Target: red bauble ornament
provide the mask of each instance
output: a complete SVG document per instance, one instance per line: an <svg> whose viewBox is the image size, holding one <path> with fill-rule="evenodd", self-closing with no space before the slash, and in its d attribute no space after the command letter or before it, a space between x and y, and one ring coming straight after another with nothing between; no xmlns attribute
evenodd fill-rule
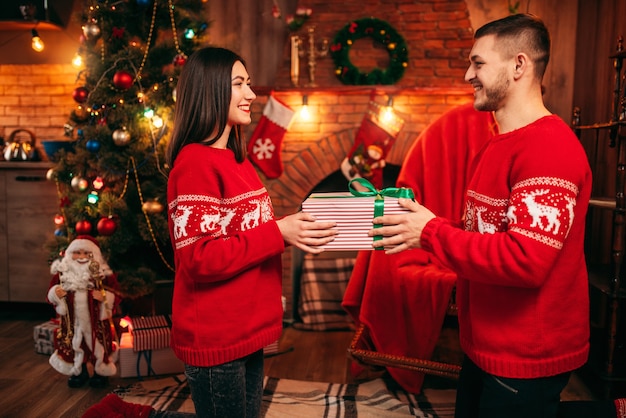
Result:
<svg viewBox="0 0 626 418"><path fill-rule="evenodd" d="M89 93L89 91L84 87L77 87L73 92L72 96L74 100L78 103L83 103L87 100Z"/></svg>
<svg viewBox="0 0 626 418"><path fill-rule="evenodd" d="M89 235L91 234L92 226L90 222L86 220L81 220L76 223L75 228L77 235Z"/></svg>
<svg viewBox="0 0 626 418"><path fill-rule="evenodd" d="M122 90L126 90L130 88L134 82L134 78L131 74L126 71L120 70L115 73L113 77L113 83L115 87Z"/></svg>
<svg viewBox="0 0 626 418"><path fill-rule="evenodd" d="M187 57L183 54L178 54L174 57L173 64L176 66L182 66L186 63L187 59Z"/></svg>
<svg viewBox="0 0 626 418"><path fill-rule="evenodd" d="M97 226L97 230L100 235L106 236L110 236L115 232L117 228L117 224L112 217L103 217L98 221Z"/></svg>

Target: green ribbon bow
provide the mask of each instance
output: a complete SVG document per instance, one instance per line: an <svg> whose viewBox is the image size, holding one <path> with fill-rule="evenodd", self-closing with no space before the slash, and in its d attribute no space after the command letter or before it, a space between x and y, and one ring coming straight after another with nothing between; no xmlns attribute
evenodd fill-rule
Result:
<svg viewBox="0 0 626 418"><path fill-rule="evenodd" d="M405 198L414 199L414 194L412 189L408 188L401 188L391 187L379 190L374 187L369 181L363 178L355 178L349 182L349 189L352 194L357 197L370 197L375 196L374 205L374 218L384 215L384 197ZM355 181L367 189L367 191L361 191L354 189L352 185ZM376 241L381 240L383 236L374 236L372 240ZM373 228L378 228L383 225L377 224ZM382 249L382 247L376 247L376 249Z"/></svg>

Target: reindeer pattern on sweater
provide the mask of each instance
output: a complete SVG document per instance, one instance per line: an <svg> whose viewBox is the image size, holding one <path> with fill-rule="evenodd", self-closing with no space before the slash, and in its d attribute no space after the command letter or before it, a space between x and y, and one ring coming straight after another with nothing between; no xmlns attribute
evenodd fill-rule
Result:
<svg viewBox="0 0 626 418"><path fill-rule="evenodd" d="M508 230L516 232L557 249L561 248L574 221L574 210L579 189L575 184L566 180L552 177L537 177L524 180L513 186L509 199L496 199L470 190L467 195L465 225L465 230L478 232L482 234L492 234Z"/></svg>
<svg viewBox="0 0 626 418"><path fill-rule="evenodd" d="M273 211L270 198L264 188L233 197L222 199L210 196L193 194L187 195L181 195L172 203L177 210L170 212L174 226L174 238L177 249L191 244L196 241L202 236L210 236L214 238L230 236L239 231L245 231L257 227L261 224L273 219Z"/></svg>

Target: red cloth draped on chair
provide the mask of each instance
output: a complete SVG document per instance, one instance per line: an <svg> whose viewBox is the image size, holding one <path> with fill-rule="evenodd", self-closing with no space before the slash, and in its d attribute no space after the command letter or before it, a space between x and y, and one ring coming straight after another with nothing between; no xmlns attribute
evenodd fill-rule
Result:
<svg viewBox="0 0 626 418"><path fill-rule="evenodd" d="M341 305L358 325L363 324L367 327L370 340L365 342L371 349L381 353L429 360L432 355L441 330L457 275L438 264L424 251L416 249L390 256L381 251L360 251ZM471 162L484 143L494 135L497 128L491 113L476 111L470 103L455 108L445 113L422 132L412 146L404 161L397 182L397 187L409 187L414 190L417 201L427 207L437 215L453 220L462 220L465 189L470 176ZM422 373L392 367L388 367L389 374L406 390L415 393L420 393L424 377ZM353 372L357 373L359 366L354 364Z"/></svg>

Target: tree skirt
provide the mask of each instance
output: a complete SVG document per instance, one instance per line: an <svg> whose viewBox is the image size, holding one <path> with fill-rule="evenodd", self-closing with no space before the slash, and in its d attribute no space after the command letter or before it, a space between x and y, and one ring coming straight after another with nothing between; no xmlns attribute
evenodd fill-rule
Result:
<svg viewBox="0 0 626 418"><path fill-rule="evenodd" d="M262 416L266 418L329 417L414 417L454 417L455 389L425 389L421 395L410 394L397 387L394 383L380 378L359 384L341 384L301 381L266 377L264 382L263 411ZM148 404L156 409L183 412L194 412L194 407L190 397L190 393L184 374L170 377L143 381L127 387L115 389L114 392L128 402Z"/></svg>

